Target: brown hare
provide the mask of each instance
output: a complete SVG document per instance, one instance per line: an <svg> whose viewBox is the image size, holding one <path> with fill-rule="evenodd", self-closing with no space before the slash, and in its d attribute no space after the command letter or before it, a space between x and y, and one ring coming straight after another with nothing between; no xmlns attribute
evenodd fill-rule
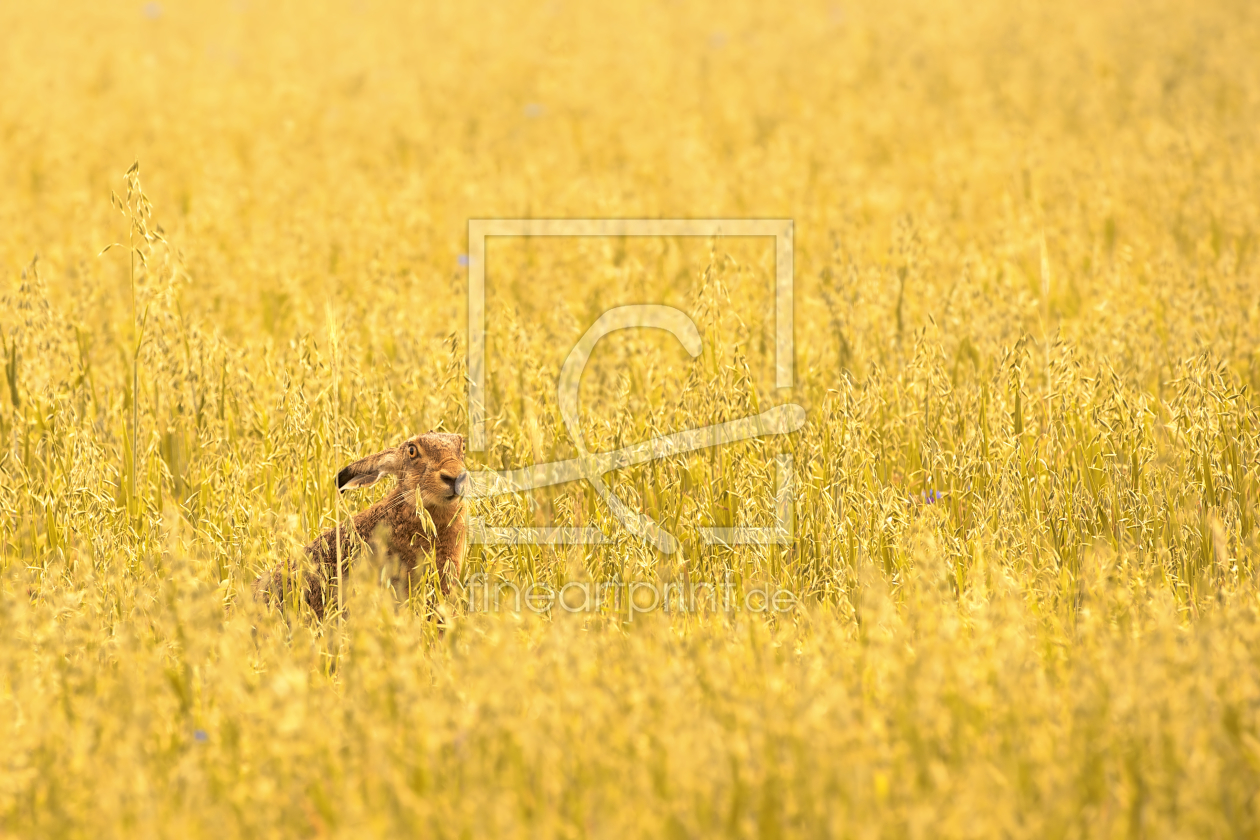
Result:
<svg viewBox="0 0 1260 840"><path fill-rule="evenodd" d="M342 559L341 579L346 579L350 559L363 544L375 540L397 564L396 584L401 584L400 594L405 594L418 561L430 553L435 557L439 582L444 593L449 593L451 582L457 578L466 543L467 515L465 502L471 480L464 464L464 439L458 434L429 432L410 439L395 447L353 462L337 473L338 490L369 486L386 475L396 477L397 483L389 494L342 525L329 530L307 546L305 552L315 561L316 571L306 573L301 583L304 598L318 617L324 617L326 591L336 591L338 555ZM255 585L259 596L273 602L282 597L292 577L287 562L258 580ZM422 506L428 517L417 509Z"/></svg>

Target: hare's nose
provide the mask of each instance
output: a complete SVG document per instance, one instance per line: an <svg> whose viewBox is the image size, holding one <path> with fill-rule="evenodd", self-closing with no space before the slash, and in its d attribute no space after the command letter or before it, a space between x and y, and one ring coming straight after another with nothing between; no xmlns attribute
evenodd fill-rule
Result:
<svg viewBox="0 0 1260 840"><path fill-rule="evenodd" d="M452 494L461 497L465 495L468 487L469 474L466 470L455 476L444 474L441 476L451 489Z"/></svg>

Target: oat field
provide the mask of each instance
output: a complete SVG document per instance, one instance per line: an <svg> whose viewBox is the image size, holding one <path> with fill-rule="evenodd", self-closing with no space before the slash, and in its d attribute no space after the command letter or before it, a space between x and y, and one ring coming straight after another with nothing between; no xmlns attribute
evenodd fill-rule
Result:
<svg viewBox="0 0 1260 840"><path fill-rule="evenodd" d="M0 837L654 837L1260 837L1260 8L1244 0L696 2L410 4L389 0L74 3L0 4L0 338ZM794 403L807 412L801 430L636 464L605 477L618 496L677 536L682 550L666 555L628 535L587 482L471 501L472 513L494 527L599 527L604 545L472 545L462 575L499 584L707 583L732 589L736 606L636 610L628 597L587 611L476 608L457 592L398 600L365 554L333 615L267 609L250 596L253 579L384 490L335 491L339 468L423 430L468 431L468 220L497 218L768 218L794 221L794 384L775 387L774 240L732 237L491 238L486 249L487 449L468 455L469 468L507 470L576 454L557 405L557 377L570 348L602 313L621 304L670 304L694 319L705 345L695 359L662 331L626 330L601 341L582 378L580 434L596 453ZM710 546L703 527L765 526L776 515L776 457L794 463L789 544ZM789 609L759 610L755 592L790 592Z"/></svg>

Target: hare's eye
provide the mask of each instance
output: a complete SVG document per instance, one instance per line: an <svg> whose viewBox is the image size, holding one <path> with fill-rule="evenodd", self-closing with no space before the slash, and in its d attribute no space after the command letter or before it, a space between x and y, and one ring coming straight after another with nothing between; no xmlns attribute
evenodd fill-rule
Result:
<svg viewBox="0 0 1260 840"><path fill-rule="evenodd" d="M417 448L415 444L409 443L407 446L407 451L408 457L414 459L418 457L419 453Z"/></svg>

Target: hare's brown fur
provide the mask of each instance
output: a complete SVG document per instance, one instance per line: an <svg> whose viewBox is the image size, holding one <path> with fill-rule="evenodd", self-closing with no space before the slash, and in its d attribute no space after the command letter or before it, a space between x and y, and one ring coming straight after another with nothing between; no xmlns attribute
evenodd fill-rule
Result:
<svg viewBox="0 0 1260 840"><path fill-rule="evenodd" d="M466 497L471 481L464 465L464 440L459 434L431 432L404 441L401 445L354 462L340 471L336 479L340 490L368 485L389 474L398 479L390 494L341 525L328 530L304 549L316 567L302 576L302 595L318 617L325 613L325 593L333 590L337 582L337 558L342 558L341 579L346 580L350 560L363 544L376 542L397 565L395 581L407 588L419 560L431 553L436 560L439 583L445 594L458 575L466 543ZM255 587L259 595L273 601L282 597L287 587L294 585L292 570L286 562L257 580ZM418 511L417 502L426 510L431 526Z"/></svg>

